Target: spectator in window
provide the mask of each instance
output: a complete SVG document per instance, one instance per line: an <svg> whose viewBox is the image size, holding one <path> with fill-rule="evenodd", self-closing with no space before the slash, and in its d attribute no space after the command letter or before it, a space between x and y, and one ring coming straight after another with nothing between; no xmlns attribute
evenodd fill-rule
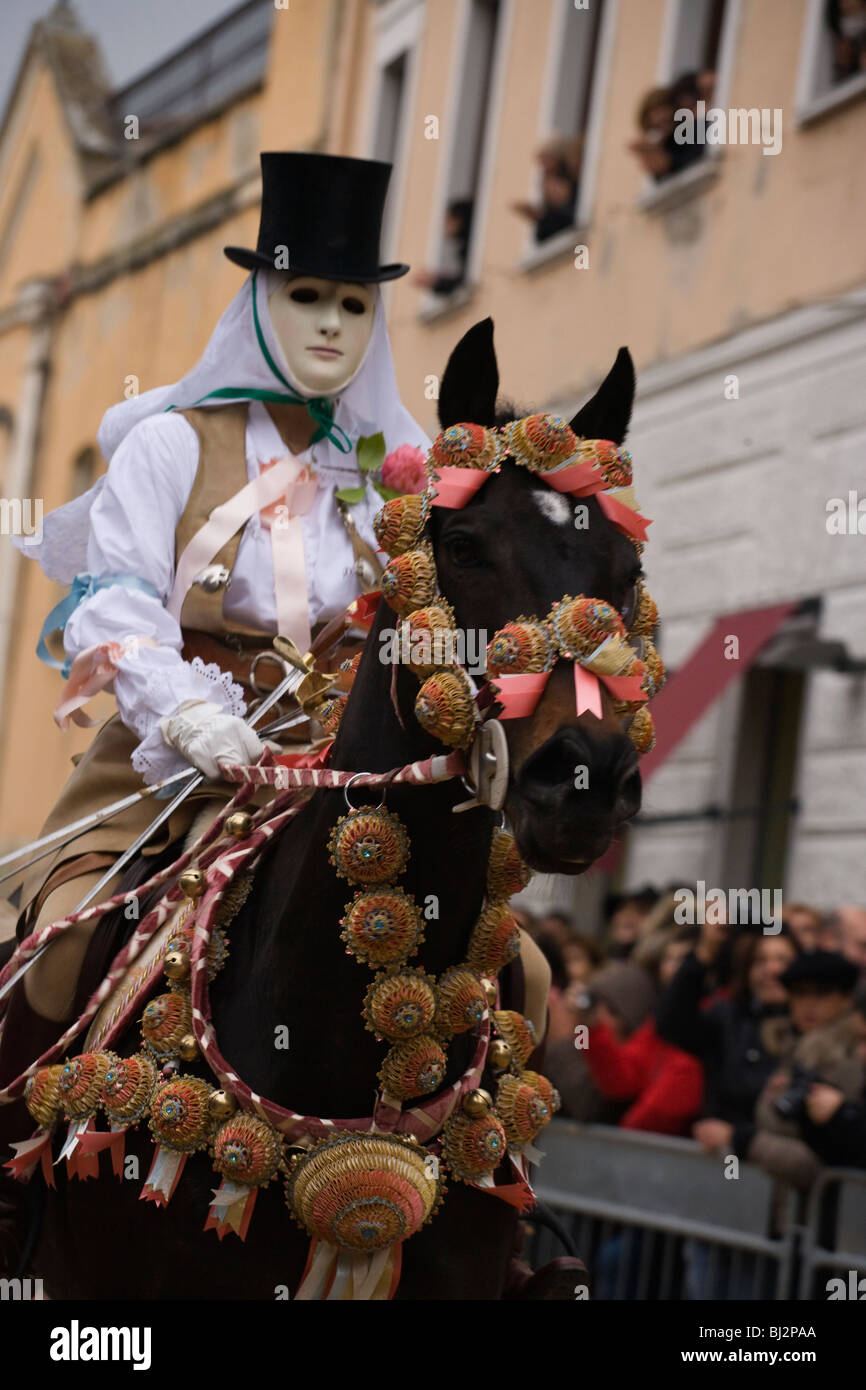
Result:
<svg viewBox="0 0 866 1390"><path fill-rule="evenodd" d="M859 973L861 984L866 984L866 909L852 904L839 907L824 921L820 943L824 949L839 952L855 965Z"/></svg>
<svg viewBox="0 0 866 1390"><path fill-rule="evenodd" d="M589 1023L588 1046L584 1055L594 1083L606 1101L624 1103L629 1106L617 1121L620 1127L674 1135L687 1135L700 1109L703 1089L703 1074L700 1062L693 1056L662 1040L656 1031L654 1019L650 1015L631 1035L625 1036L623 1020L604 1003L604 995L590 983L590 997L599 1000L594 1006L577 1014L576 1020ZM686 927L666 946L659 965L658 978L662 987L669 983L699 935L698 929Z"/></svg>
<svg viewBox="0 0 866 1390"><path fill-rule="evenodd" d="M825 22L831 33L833 45L833 83L839 83L866 71L866 0L827 0L825 12Z"/></svg>
<svg viewBox="0 0 866 1390"><path fill-rule="evenodd" d="M677 173L702 157L707 147L699 137L697 105L700 100L711 106L716 75L710 70L681 73L668 88L654 88L645 96L638 110L637 121L642 134L640 139L631 143L629 147L656 182ZM693 129L694 138L686 142L676 140L677 113L688 110L694 116Z"/></svg>
<svg viewBox="0 0 866 1390"><path fill-rule="evenodd" d="M639 105L636 118L641 138L629 143L628 148L638 159L645 172L658 181L670 174L671 158L668 142L672 140L674 111L669 87L655 87L646 94Z"/></svg>
<svg viewBox="0 0 866 1390"><path fill-rule="evenodd" d="M625 959L630 956L641 934L650 913L657 903L659 895L655 889L648 885L644 888L617 894L609 894L605 902L605 915L607 923L605 937L605 954L608 959Z"/></svg>
<svg viewBox="0 0 866 1390"><path fill-rule="evenodd" d="M473 202L470 198L450 201L446 209L440 265L438 271L422 270L415 274L413 283L438 295L450 294L464 283L473 210Z"/></svg>
<svg viewBox="0 0 866 1390"><path fill-rule="evenodd" d="M556 136L546 142L537 152L536 159L542 170L541 201L539 205L521 201L512 202L511 209L535 223L535 239L539 244L574 224L583 145L581 136L569 138Z"/></svg>
<svg viewBox="0 0 866 1390"><path fill-rule="evenodd" d="M785 903L782 913L782 921L792 934L803 952L809 952L818 948L822 929L822 914L816 909L802 902Z"/></svg>
<svg viewBox="0 0 866 1390"><path fill-rule="evenodd" d="M732 929L723 920L703 923L697 947L688 954L663 993L656 1012L656 1027L661 1038L701 1059L705 1073L704 1117L693 1126L693 1135L710 1153L725 1145L736 1153L747 1141L756 1103L772 1073L778 1068L778 1055L769 1048L763 1027L770 1018L787 1015L787 992L780 977L799 955L797 944L785 928L773 936L744 931L734 943L731 982L727 997L713 996L714 974Z"/></svg>

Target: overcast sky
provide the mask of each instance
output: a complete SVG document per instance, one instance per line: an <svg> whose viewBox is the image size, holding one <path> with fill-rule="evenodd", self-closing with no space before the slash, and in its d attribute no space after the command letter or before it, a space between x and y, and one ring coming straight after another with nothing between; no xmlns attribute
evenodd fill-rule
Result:
<svg viewBox="0 0 866 1390"><path fill-rule="evenodd" d="M102 47L107 68L115 86L120 86L167 55L210 24L237 7L240 0L71 0L83 27L96 34ZM54 0L0 0L0 113L4 111L19 64L25 51L32 24L53 9Z"/></svg>

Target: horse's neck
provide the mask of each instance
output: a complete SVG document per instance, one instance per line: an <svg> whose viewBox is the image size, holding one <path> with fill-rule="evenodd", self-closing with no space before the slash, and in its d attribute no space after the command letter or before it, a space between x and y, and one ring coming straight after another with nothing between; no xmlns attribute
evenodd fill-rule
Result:
<svg viewBox="0 0 866 1390"><path fill-rule="evenodd" d="M407 891L436 895L447 908L449 927L437 928L437 934L454 946L478 915L486 879L486 861L494 817L492 812L477 809L455 814L452 807L470 796L459 779L427 787L393 787L387 791L386 805L404 819L413 846L405 883ZM368 639L331 759L332 766L343 770L382 772L446 752L444 746L421 729L412 712L420 683L404 663L395 668L379 658L383 648L382 637L397 620L383 601ZM350 793L353 804L360 805L359 795ZM374 792L368 799L375 804L381 799Z"/></svg>
<svg viewBox="0 0 866 1390"><path fill-rule="evenodd" d="M276 841L259 871L243 929L235 934L218 1028L250 1069L250 1084L283 1103L324 1115L367 1114L383 1049L364 1028L360 1009L371 974L347 953L340 936L340 921L355 890L329 864L327 846L331 826L348 811L342 792L319 791L301 814ZM437 975L464 960L470 932L482 905L493 814L481 808L455 815L451 807L468 796L459 780L428 786L389 787L385 805L405 823L411 844L410 860L398 884L414 898L425 917L425 943L409 963ZM402 728L390 700L391 666L378 661L378 631L386 621L380 616L365 652L330 763L337 770L387 771L445 750L421 733L411 713L418 682L405 667L398 670L399 701L406 728ZM275 1024L288 1021L304 1047L276 1054L271 1041ZM349 792L352 805L379 804L379 790ZM244 985L233 997L231 980ZM259 1026L250 1029L251 1008Z"/></svg>

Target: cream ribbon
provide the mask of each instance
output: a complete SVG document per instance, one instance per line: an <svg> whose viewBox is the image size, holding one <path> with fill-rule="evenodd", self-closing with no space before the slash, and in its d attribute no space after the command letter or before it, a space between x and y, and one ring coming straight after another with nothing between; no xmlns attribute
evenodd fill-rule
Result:
<svg viewBox="0 0 866 1390"><path fill-rule="evenodd" d="M269 525L271 514L267 510L277 504L271 531L278 627L279 634L291 637L303 653L309 649L310 639L306 578L300 517L308 511L315 496L317 481L310 468L291 455L261 464L260 473L230 499L213 510L208 519L190 540L179 558L172 589L165 610L179 622L184 600L195 579L224 545L256 511L264 511L263 524Z"/></svg>

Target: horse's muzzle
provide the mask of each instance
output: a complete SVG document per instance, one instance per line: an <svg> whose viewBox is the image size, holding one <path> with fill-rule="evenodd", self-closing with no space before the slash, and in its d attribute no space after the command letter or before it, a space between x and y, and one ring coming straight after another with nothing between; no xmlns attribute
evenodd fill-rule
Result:
<svg viewBox="0 0 866 1390"><path fill-rule="evenodd" d="M608 733L591 734L583 728L573 726L558 731L527 758L516 773L505 808L523 859L539 871L579 875L606 852L616 831L641 808L641 782L636 751L626 735Z"/></svg>

